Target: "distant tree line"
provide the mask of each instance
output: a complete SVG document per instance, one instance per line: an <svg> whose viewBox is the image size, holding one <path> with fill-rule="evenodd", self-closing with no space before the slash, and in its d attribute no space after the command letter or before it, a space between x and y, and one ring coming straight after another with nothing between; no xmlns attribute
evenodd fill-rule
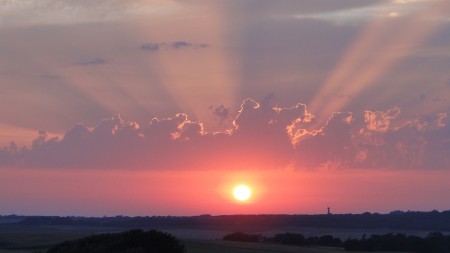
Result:
<svg viewBox="0 0 450 253"><path fill-rule="evenodd" d="M141 230L132 230L127 232L117 233L111 233L95 235L72 241L67 241L50 248L46 253L184 253L185 251L184 245L179 242L175 237L169 234L154 230L147 231L145 232Z"/></svg>
<svg viewBox="0 0 450 253"><path fill-rule="evenodd" d="M4 217L0 216L0 220L4 219L11 220L10 224L15 224L19 226L57 225L72 226L95 226L124 228L128 229L145 227L152 228L177 228L181 227L198 228L207 228L224 229L232 231L237 231L252 228L262 228L267 229L285 227L308 227L358 229L382 229L440 231L446 231L450 232L450 210L444 211L417 212L413 211L394 211L388 214L370 213L368 212L360 214L306 215L230 215L216 216L206 215L187 217L165 216L135 217L120 216L95 218L91 217L24 216Z"/></svg>
<svg viewBox="0 0 450 253"><path fill-rule="evenodd" d="M424 238L412 235L407 236L403 234L391 234L393 233L382 235L371 235L368 239L364 236L360 239L348 239L343 244L344 248L349 251L396 251L407 252L430 253L450 253L450 235L444 235L439 232L431 232Z"/></svg>
<svg viewBox="0 0 450 253"><path fill-rule="evenodd" d="M259 234L247 234L239 232L234 232L223 237L224 240L246 242L252 242L273 243L286 245L307 246L317 246L336 247L343 248L347 251L364 251L368 252L381 251L413 252L422 253L450 253L450 236L437 232L430 233L424 238L412 235L408 236L400 233L396 234L372 235L367 238L365 234L361 239L348 239L343 241L339 238L334 237L330 235L314 236L307 237L298 233L281 233L277 234L272 237L266 237Z"/></svg>
<svg viewBox="0 0 450 253"><path fill-rule="evenodd" d="M224 236L223 239L224 240L231 241L250 242L258 242L263 238L261 234L248 234L239 232L235 232Z"/></svg>
<svg viewBox="0 0 450 253"><path fill-rule="evenodd" d="M248 234L239 232L235 232L224 236L223 239L229 241L252 242L257 242L272 243L288 245L305 246L320 246L339 247L343 246L341 239L334 237L330 235L316 236L305 237L304 235L297 233L281 233L277 234L272 237L267 237L260 234Z"/></svg>

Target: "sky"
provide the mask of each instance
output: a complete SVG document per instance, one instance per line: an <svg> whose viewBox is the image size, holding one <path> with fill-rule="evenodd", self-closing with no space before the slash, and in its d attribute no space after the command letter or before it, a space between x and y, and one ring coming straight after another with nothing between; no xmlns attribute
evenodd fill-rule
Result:
<svg viewBox="0 0 450 253"><path fill-rule="evenodd" d="M450 171L450 3L446 0L279 0L81 0L0 0L0 214L104 216L109 215L169 215L293 213L326 213L328 206L334 213L387 212L395 210L449 210L450 204L448 199ZM233 186L246 183L252 190L251 199L241 202L232 197Z"/></svg>

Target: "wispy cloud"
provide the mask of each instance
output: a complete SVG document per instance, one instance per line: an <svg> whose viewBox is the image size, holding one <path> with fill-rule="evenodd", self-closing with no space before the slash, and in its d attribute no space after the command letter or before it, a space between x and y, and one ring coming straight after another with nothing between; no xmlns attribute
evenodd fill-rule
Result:
<svg viewBox="0 0 450 253"><path fill-rule="evenodd" d="M191 48L192 49L201 49L209 47L209 45L207 44L198 43L194 43L186 41L176 41L174 42L166 42L152 43L148 43L141 45L141 49L147 51L154 52L162 50L185 49Z"/></svg>
<svg viewBox="0 0 450 253"><path fill-rule="evenodd" d="M132 16L151 13L154 15L169 13L174 10L178 6L175 1L165 0L149 0L151 1L137 0L124 1L118 0L103 0L81 1L34 0L4 0L0 2L0 26L17 26L40 25L57 25L96 22L109 21Z"/></svg>
<svg viewBox="0 0 450 253"><path fill-rule="evenodd" d="M383 18L395 18L411 14L424 8L428 4L424 1L411 1L404 0L400 1L385 1L381 3L374 4L367 6L337 10L325 12L321 12L295 15L294 18L299 19L307 19L327 21L339 25L351 25L364 23L366 21Z"/></svg>
<svg viewBox="0 0 450 253"><path fill-rule="evenodd" d="M78 62L77 65L87 66L92 65L103 65L108 63L109 61L109 60L102 58L94 58L84 61Z"/></svg>
<svg viewBox="0 0 450 253"><path fill-rule="evenodd" d="M151 51L159 51L162 46L160 43L146 43L148 44L143 44L141 47L142 50Z"/></svg>

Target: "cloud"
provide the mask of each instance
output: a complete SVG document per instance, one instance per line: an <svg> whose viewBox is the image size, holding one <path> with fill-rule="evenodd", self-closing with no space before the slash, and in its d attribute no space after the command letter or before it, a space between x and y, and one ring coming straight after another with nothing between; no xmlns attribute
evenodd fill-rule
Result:
<svg viewBox="0 0 450 253"><path fill-rule="evenodd" d="M379 2L378 0L364 0L366 1L351 0L331 1L325 0L303 1L287 0L283 1L261 0L249 0L245 1L235 0L226 1L231 9L236 13L238 13L246 18L252 18L256 16L263 17L277 18L282 17L303 14L308 14L330 12L348 9L352 9L372 5Z"/></svg>
<svg viewBox="0 0 450 253"><path fill-rule="evenodd" d="M374 112L366 111L364 114L377 115L380 123L374 125L372 120L366 120L366 126L360 130L359 134L354 141L355 148L361 152L365 153L364 159L359 159L354 166L393 168L445 168L449 166L448 160L445 155L440 155L434 159L429 158L433 154L450 151L450 146L445 146L445 135L448 135L450 129L447 118L447 113L440 113L433 115L424 116L402 123L392 124L394 119L399 115L399 109L395 108L384 112ZM440 136L439 140L436 136Z"/></svg>
<svg viewBox="0 0 450 253"><path fill-rule="evenodd" d="M209 47L209 45L207 44L201 44L184 41L176 41L174 42L168 42L152 43L148 43L141 45L141 49L147 51L154 52L163 50L167 50L188 49L188 48L195 49L200 49Z"/></svg>
<svg viewBox="0 0 450 253"><path fill-rule="evenodd" d="M192 47L192 43L183 41L175 41L177 42L173 42L171 45L172 48L176 49L181 48Z"/></svg>
<svg viewBox="0 0 450 253"><path fill-rule="evenodd" d="M163 0L152 0L148 1L142 0L131 0L127 1L117 0L68 1L46 0L23 0L19 1L11 0L0 1L0 26L24 26L47 25L53 25L76 24L94 22L103 22L126 18L132 16L144 15L150 13L154 16L159 15L163 15L175 11L179 5L173 1Z"/></svg>
<svg viewBox="0 0 450 253"><path fill-rule="evenodd" d="M346 8L312 13L303 13L293 16L297 19L309 19L330 22L340 25L349 25L359 24L378 18L396 18L412 14L412 13L419 12L425 8L426 8L428 3L424 1L387 1L381 2L381 1L368 3L364 6L358 6L354 5Z"/></svg>
<svg viewBox="0 0 450 253"><path fill-rule="evenodd" d="M364 114L365 123L367 124L366 127L368 130L378 132L384 132L388 131L392 120L396 118L400 113L400 109L396 107L396 108L391 109L383 112L384 111L378 111L374 112L370 111L365 111Z"/></svg>
<svg viewBox="0 0 450 253"><path fill-rule="evenodd" d="M214 116L218 118L221 122L225 121L229 119L231 115L230 114L230 109L225 107L224 105L221 105L217 107L211 106L210 105L209 109L212 110Z"/></svg>
<svg viewBox="0 0 450 253"><path fill-rule="evenodd" d="M146 43L148 44L143 44L141 47L142 50L151 51L159 51L160 49L163 45L164 44L158 43Z"/></svg>
<svg viewBox="0 0 450 253"><path fill-rule="evenodd" d="M260 103L248 98L241 103L241 108L233 123L234 127L231 134L233 152L235 152L235 159L240 160L248 168L274 168L286 166L290 161L293 154L293 147L289 136L286 130L288 124L292 121L303 116L301 111L297 111L296 108L278 108L271 106L271 97L267 97Z"/></svg>
<svg viewBox="0 0 450 253"><path fill-rule="evenodd" d="M92 65L103 65L108 63L109 61L103 58L92 58L94 59L85 60L87 61L78 62L77 65L87 66Z"/></svg>
<svg viewBox="0 0 450 253"><path fill-rule="evenodd" d="M296 147L295 166L302 168L333 167L333 168L350 167L349 158L353 155L351 150L352 142L352 125L353 115L349 112L336 112L328 120L325 126L318 130L314 130L309 132L305 130L306 137L296 143Z"/></svg>
<svg viewBox="0 0 450 253"><path fill-rule="evenodd" d="M77 124L65 134L63 138L49 138L45 131L41 131L30 147L18 148L14 142L0 150L0 166L5 167L77 168L114 169L272 169L290 167L305 169L327 168L332 169L359 168L423 169L450 168L450 127L448 113L428 115L405 121L399 119L401 108L392 108L385 111L374 111L366 110L361 116L350 112L336 112L331 115L326 124L317 129L311 129L315 118L307 110L306 105L300 103L292 107L273 106L273 96L268 96L260 102L250 99L244 99L231 127L225 131L212 133L206 131L202 123L191 120L187 114L180 113L168 118L155 118L144 124L125 120L118 114L103 120L95 127L88 127L83 124ZM223 105L214 109L221 117L229 117L227 109Z"/></svg>

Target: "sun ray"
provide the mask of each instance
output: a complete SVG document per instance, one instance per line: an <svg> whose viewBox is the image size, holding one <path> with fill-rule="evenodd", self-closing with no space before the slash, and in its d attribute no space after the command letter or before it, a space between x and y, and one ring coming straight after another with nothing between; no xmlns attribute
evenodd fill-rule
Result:
<svg viewBox="0 0 450 253"><path fill-rule="evenodd" d="M207 108L211 105L222 105L231 106L237 104L236 93L237 88L236 62L225 45L227 40L226 27L226 20L221 5L203 4L204 5L182 6L183 12L178 20L169 19L160 21L166 25L163 31L143 20L140 26L141 31L158 30L157 34L153 36L153 42L165 43L166 48L155 52L144 52L150 57L157 57L160 71L161 81L165 89L181 108L191 114L194 119L203 121L209 117L210 113ZM167 48L176 41L184 41L193 45L185 48ZM188 28L180 31L179 26L189 24Z"/></svg>
<svg viewBox="0 0 450 253"><path fill-rule="evenodd" d="M321 121L316 121L319 126L325 118L333 112L342 110L349 103L348 99L338 99L339 94L345 94L354 97L375 84L378 79L385 74L396 64L406 57L415 48L437 29L437 23L430 20L424 20L424 17L437 16L444 14L449 10L449 5L444 3L444 1L434 1L429 3L423 8L403 18L400 23L395 20L374 20L352 45L347 53L316 95L312 101L310 108L311 111L318 113L324 117ZM406 28L402 25L405 21L409 24ZM391 31L400 31L395 33Z"/></svg>

